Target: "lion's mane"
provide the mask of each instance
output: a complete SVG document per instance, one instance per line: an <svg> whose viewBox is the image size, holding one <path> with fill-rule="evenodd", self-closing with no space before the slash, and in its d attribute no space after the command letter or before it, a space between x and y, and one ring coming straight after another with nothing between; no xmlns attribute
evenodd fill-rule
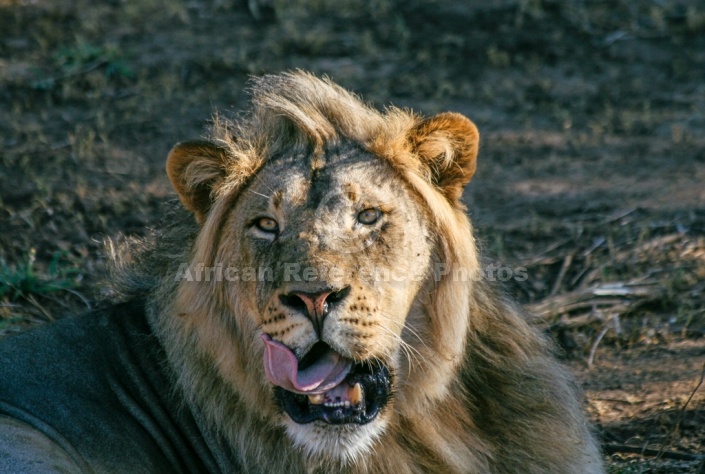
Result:
<svg viewBox="0 0 705 474"><path fill-rule="evenodd" d="M340 137L350 140L392 165L425 205L446 276L437 282L430 302L424 302L426 322L406 321L417 336L408 340L416 352L414 370L396 391L395 414L374 448L350 461L316 456L294 448L277 422L278 413L261 408L261 369L262 353L246 336L257 328L240 318L238 303L215 286L181 287L174 277L182 261L214 261L214 242L222 238L217 219L204 220L197 201L191 207L201 225L194 222L193 215L176 206L164 215L163 223L147 238L114 247L113 298L147 297L152 325L166 350L178 388L183 392L186 404L202 415L202 423L221 437L250 472L310 472L314 471L389 472L560 473L601 472L600 455L582 412L579 391L570 375L555 361L549 341L527 322L527 318L496 292L482 276L472 229L466 210L458 201L472 167L457 165L464 155L445 128L421 130L422 116L395 107L379 112L328 80L297 72L260 78L253 82L251 112L235 121L216 116L209 139L228 156L223 178L200 197L214 203L208 212L225 215L225 197L245 185L270 158L288 150L322 150L328 142ZM223 171L203 166L195 166L183 173L194 187ZM198 314L197 324L179 317L184 305ZM419 156L435 158L433 166L427 166ZM465 278L452 278L461 271Z"/></svg>

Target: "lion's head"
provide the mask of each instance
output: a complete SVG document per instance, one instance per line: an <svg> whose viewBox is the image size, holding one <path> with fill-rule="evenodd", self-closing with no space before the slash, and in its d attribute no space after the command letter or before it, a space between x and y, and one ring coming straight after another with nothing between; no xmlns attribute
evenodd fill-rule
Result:
<svg viewBox="0 0 705 474"><path fill-rule="evenodd" d="M379 114L333 83L302 73L263 77L255 82L252 114L238 123L217 120L212 140L177 144L168 157L167 172L184 205L193 212L200 228L188 265L180 270L176 300L162 313L161 326L171 343L199 356L185 358L181 349L173 354L185 383L201 387L193 402L202 404L218 423L227 423L230 394L271 425L284 426L292 441L313 456L351 460L368 449L397 413L419 411L443 395L464 353L469 302L468 283L478 266L470 226L459 200L463 189L474 173L479 136L474 124L459 114L442 114L426 119L395 108ZM202 382L203 365L213 366L210 381ZM455 269L463 269L465 279L445 278Z"/></svg>

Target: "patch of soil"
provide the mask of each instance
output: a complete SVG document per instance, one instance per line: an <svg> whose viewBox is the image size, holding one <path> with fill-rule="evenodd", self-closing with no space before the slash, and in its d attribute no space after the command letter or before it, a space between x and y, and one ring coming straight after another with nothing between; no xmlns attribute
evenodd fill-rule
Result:
<svg viewBox="0 0 705 474"><path fill-rule="evenodd" d="M700 472L703 459L703 441L705 437L705 391L701 390L702 378L705 373L705 339L681 340L620 350L609 349L598 351L594 367L588 369L582 364L571 364L585 384L589 411L599 427L607 452L612 453L611 460L614 466L648 469L644 472Z"/></svg>

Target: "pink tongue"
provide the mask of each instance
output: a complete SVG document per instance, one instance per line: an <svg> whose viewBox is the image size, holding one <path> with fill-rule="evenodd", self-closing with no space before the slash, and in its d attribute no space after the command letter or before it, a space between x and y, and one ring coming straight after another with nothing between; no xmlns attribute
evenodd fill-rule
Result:
<svg viewBox="0 0 705 474"><path fill-rule="evenodd" d="M284 345L272 339L264 333L262 337L265 346L264 363L265 371L270 382L287 390L301 394L314 394L323 393L340 384L349 372L353 363L331 349L326 352L315 362L304 370L298 370L298 362L294 354Z"/></svg>

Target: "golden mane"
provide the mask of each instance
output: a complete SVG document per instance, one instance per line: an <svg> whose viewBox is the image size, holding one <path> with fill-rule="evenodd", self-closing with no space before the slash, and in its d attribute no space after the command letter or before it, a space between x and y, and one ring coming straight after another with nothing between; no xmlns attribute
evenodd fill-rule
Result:
<svg viewBox="0 0 705 474"><path fill-rule="evenodd" d="M176 188L206 190L212 203L207 218L197 212L204 198L198 193L183 203L198 216L200 228L192 220L164 230L132 260L143 262L144 273L130 279L149 286L153 326L164 344L182 389L188 392L189 402L203 411L206 419L232 444L242 458L253 461L263 471L272 472L350 469L356 472L436 472L440 469L461 472L549 472L572 473L601 471L598 451L583 417L572 378L554 361L548 343L517 310L496 294L481 273L472 227L460 200L463 186L472 178L479 137L472 122L456 114L441 114L429 119L391 106L381 113L327 79L320 79L301 71L265 77L253 80L251 112L236 121L216 116L209 140L223 153L218 159L194 161L169 171ZM391 165L423 204L437 248L434 257L445 270L422 292L429 297L416 302L425 322L406 321L421 343L414 346L421 362L398 389L395 416L377 449L351 466L329 459L311 459L272 435L278 428L271 413L252 413L264 393L258 387L256 364L262 359L245 336L255 325L233 329L224 320L224 308L236 315L248 311L236 296L197 286L181 287L175 282L176 260L215 263L214 245L221 239L222 223L230 208L229 198L246 185L269 160L286 153L324 154L328 145L350 140ZM218 363L229 368L233 379L226 380L205 365ZM305 467L297 471L290 459L300 459ZM176 315L195 314L189 321Z"/></svg>

